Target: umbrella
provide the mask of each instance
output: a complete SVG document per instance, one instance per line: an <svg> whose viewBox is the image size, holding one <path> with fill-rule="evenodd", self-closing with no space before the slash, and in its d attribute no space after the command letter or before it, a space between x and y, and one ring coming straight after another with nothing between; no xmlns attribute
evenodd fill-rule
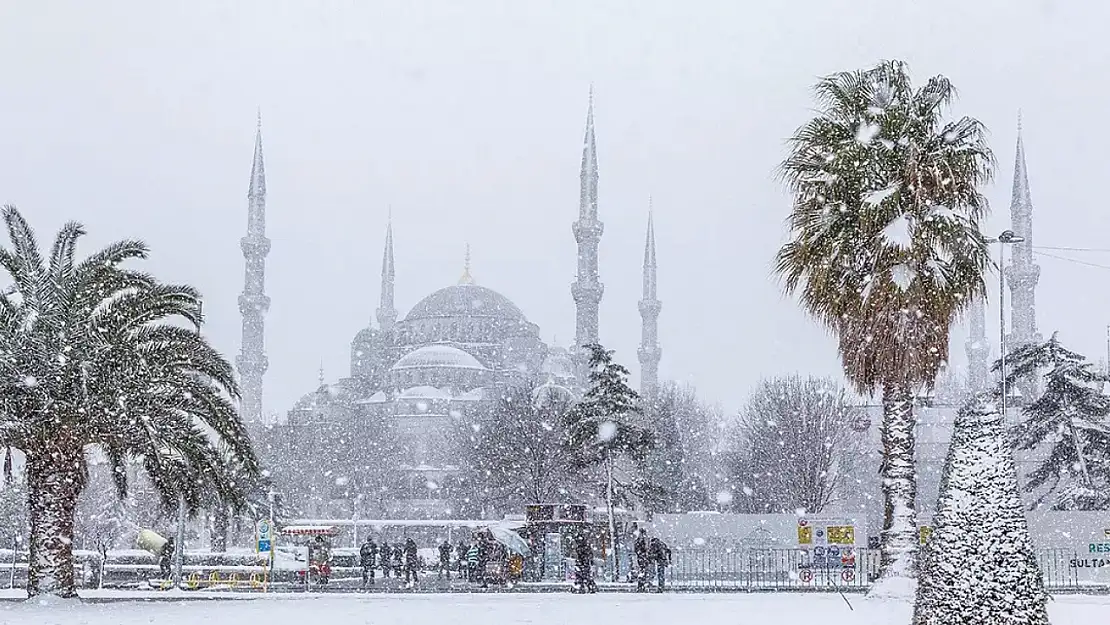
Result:
<svg viewBox="0 0 1110 625"><path fill-rule="evenodd" d="M491 534L495 540L513 552L523 556L530 555L531 551L526 541L518 534L514 531L503 526L493 525L488 528Z"/></svg>

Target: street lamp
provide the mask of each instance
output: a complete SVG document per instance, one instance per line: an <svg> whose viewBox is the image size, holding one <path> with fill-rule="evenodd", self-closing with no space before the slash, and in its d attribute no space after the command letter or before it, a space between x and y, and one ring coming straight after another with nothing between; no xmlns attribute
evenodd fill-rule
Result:
<svg viewBox="0 0 1110 625"><path fill-rule="evenodd" d="M1023 242L1025 238L1015 235L1012 230L1005 230L996 239L987 239L986 243L999 243L999 308L1000 330L1000 360L1001 382L1001 411L1004 419L1006 415L1008 390L1007 385L1006 354L1005 310L1004 303L1004 290L1005 286L1004 269L1004 253L1005 245Z"/></svg>

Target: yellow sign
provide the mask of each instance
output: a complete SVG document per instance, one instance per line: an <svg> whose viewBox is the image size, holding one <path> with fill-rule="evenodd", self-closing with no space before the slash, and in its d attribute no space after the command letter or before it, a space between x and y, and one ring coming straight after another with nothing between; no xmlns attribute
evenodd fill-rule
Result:
<svg viewBox="0 0 1110 625"><path fill-rule="evenodd" d="M808 526L798 526L798 543L803 545L813 544L813 534L812 527Z"/></svg>
<svg viewBox="0 0 1110 625"><path fill-rule="evenodd" d="M929 539L933 532L933 527L923 525L919 527L919 536L920 544L924 545Z"/></svg>
<svg viewBox="0 0 1110 625"><path fill-rule="evenodd" d="M854 526L846 525L844 526L829 526L826 528L827 540L829 544L840 545L855 545L854 532Z"/></svg>

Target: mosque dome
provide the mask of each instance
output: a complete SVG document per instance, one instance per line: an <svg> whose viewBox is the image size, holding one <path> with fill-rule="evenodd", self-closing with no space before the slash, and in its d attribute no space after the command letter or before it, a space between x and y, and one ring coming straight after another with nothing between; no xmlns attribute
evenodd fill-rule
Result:
<svg viewBox="0 0 1110 625"><path fill-rule="evenodd" d="M485 368L474 356L462 350L449 345L433 344L415 350L405 355L392 366L393 371L409 369L442 368L484 370Z"/></svg>
<svg viewBox="0 0 1110 625"><path fill-rule="evenodd" d="M406 316L405 321L451 317L495 317L509 319L516 321L524 321L525 317L518 307L507 298L493 290L474 284L465 283L447 287L434 292L417 303Z"/></svg>

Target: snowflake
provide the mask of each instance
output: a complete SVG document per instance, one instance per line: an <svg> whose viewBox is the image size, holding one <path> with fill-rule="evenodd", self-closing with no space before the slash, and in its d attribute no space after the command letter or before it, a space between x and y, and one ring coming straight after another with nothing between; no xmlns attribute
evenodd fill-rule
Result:
<svg viewBox="0 0 1110 625"><path fill-rule="evenodd" d="M24 386L31 387L37 386L38 380L33 376L28 375L23 378L22 382Z"/></svg>
<svg viewBox="0 0 1110 625"><path fill-rule="evenodd" d="M616 436L618 428L616 423L609 421L605 421L600 424L598 428L598 439L605 442L612 440Z"/></svg>

